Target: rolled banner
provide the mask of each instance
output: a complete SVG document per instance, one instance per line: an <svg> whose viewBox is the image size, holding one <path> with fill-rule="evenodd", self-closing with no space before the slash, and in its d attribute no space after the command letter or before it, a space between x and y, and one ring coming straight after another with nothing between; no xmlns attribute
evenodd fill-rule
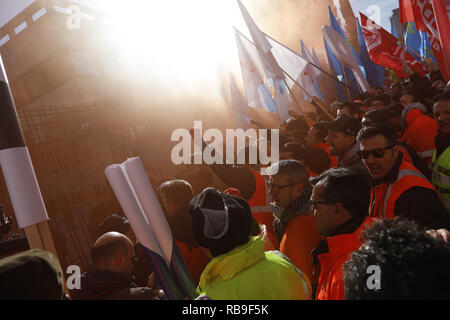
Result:
<svg viewBox="0 0 450 320"><path fill-rule="evenodd" d="M170 227L164 214L154 191L150 183L140 158L136 157L125 161L122 166L126 173L133 188L138 200L142 207L144 214L155 233L156 238L170 266L172 271L179 283L180 287L185 295L194 300L197 296L194 283L187 267L179 251L172 234Z"/></svg>
<svg viewBox="0 0 450 320"><path fill-rule="evenodd" d="M118 164L108 166L105 170L105 174L124 212L128 219L133 230L149 261L152 268L168 299L173 300L178 300L183 299L183 295L177 284L175 279L172 274L164 256L156 239L152 229L144 215L130 184L127 175Z"/></svg>
<svg viewBox="0 0 450 320"><path fill-rule="evenodd" d="M24 228L49 219L47 213L28 150L26 146L9 86L3 63L0 55L0 163L19 228Z"/></svg>

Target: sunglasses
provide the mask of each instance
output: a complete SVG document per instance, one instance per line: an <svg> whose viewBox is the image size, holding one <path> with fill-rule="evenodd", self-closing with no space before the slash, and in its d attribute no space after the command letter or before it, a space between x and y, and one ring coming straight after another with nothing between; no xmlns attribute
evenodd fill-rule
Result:
<svg viewBox="0 0 450 320"><path fill-rule="evenodd" d="M371 150L363 150L357 151L358 156L362 159L368 159L370 155L372 155L376 158L378 159L382 158L385 154L385 151L394 147L396 145L392 145L384 148L380 148Z"/></svg>

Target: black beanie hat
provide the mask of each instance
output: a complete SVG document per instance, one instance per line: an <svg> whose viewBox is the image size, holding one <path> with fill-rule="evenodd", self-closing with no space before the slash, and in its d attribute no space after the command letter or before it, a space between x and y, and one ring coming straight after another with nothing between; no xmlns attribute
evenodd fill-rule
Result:
<svg viewBox="0 0 450 320"><path fill-rule="evenodd" d="M209 249L214 256L220 255L230 251L239 246L248 242L252 223L252 217L250 208L247 202L242 198L228 194L223 193L213 188L206 188L198 195L192 199L189 206L189 210L194 237L197 243L201 246Z"/></svg>

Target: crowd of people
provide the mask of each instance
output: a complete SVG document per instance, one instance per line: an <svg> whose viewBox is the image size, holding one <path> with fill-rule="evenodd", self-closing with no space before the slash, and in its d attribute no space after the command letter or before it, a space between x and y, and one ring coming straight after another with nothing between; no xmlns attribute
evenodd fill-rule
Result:
<svg viewBox="0 0 450 320"><path fill-rule="evenodd" d="M414 73L406 80L362 94L351 101L331 104L326 114L318 104L315 111L302 116L292 113L291 118L280 126L280 160L266 169L267 175L260 175L261 165L212 164L208 167L228 188L223 191L210 187L195 195L189 180L168 180L157 188L156 192L177 244L196 285L200 299L227 300L280 299L284 300L397 299L450 299L450 88L436 72L424 79ZM71 299L166 299L125 217L115 214L105 219L98 227L97 238L92 248L92 268L81 275L81 288L70 290ZM0 261L0 278L7 279L12 289L7 298L22 298L24 293L9 275L26 265L43 263L33 251L33 258L11 257ZM42 289L34 298L64 298L59 271L51 272L48 281L56 281L60 289L45 296ZM368 285L373 275L373 285Z"/></svg>

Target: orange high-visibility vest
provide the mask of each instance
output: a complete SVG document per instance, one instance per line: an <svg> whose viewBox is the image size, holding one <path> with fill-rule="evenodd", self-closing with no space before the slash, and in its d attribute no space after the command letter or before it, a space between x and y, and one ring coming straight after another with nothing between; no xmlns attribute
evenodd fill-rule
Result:
<svg viewBox="0 0 450 320"><path fill-rule="evenodd" d="M257 221L258 225L264 224L266 227L267 235L277 249L279 246L276 236L275 236L273 224L274 218L270 204L271 200L268 187L266 183L265 177L256 171L250 170L254 176L256 184L255 185L255 191L251 199L247 200L251 210L253 218Z"/></svg>
<svg viewBox="0 0 450 320"><path fill-rule="evenodd" d="M369 212L370 216L374 217L389 218L394 218L395 214L395 204L398 198L407 190L414 187L420 187L435 190L433 186L420 171L417 170L414 166L403 159L399 167L397 178L393 183L384 183L374 187L372 187L371 196L371 204Z"/></svg>
<svg viewBox="0 0 450 320"><path fill-rule="evenodd" d="M323 143L321 144L317 144L313 146L315 148L324 150L326 152L330 159L330 164L329 168L336 168L338 165L338 160L336 156L331 156L329 150L329 144L327 143Z"/></svg>

